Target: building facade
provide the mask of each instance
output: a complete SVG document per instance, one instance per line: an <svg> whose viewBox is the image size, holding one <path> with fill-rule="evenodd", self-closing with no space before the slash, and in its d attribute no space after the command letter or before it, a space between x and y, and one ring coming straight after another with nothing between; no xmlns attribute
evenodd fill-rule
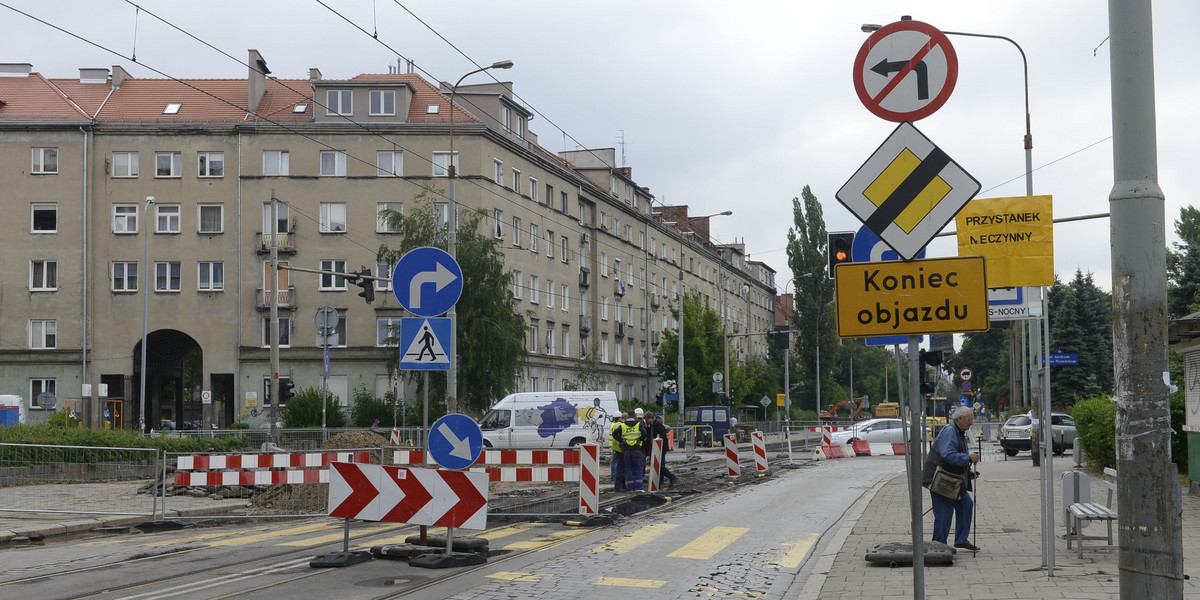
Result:
<svg viewBox="0 0 1200 600"><path fill-rule="evenodd" d="M379 214L431 200L440 224L449 221L446 170L455 161L459 209L481 209L485 226L501 241L517 304L528 324L528 366L519 390L549 390L572 386L583 360L594 361L620 399L651 399L659 390L653 364L662 330L676 327L668 307L682 286L706 295L732 331L767 331L774 319L774 273L764 264L746 260L744 245L712 243L706 218L689 218L686 206L663 206L622 167L616 167L613 149L549 153L528 128L533 114L513 100L510 84L459 86L452 107L447 90L412 74L393 73L327 80L314 68L307 79L269 79L264 58L251 49L246 79L135 79L122 69L81 69L79 79L44 78L28 64L0 64L0 171L9 216L0 264L0 387L28 399L33 423L66 406L89 424L135 428L143 409L148 428L164 420L262 424L269 416L270 307L273 295L279 308L280 374L301 387L322 386L323 356L314 319L319 307L338 311L328 386L346 404L357 387L382 396L395 387L389 376L392 329L405 314L385 281L376 282L376 300L367 306L346 279L333 275L281 270L279 290L272 290L269 256L273 236L283 265L344 273L371 266L380 277L390 277L391 265L375 264L379 245L398 246L398 235ZM734 341L736 359L766 353L765 337L745 336ZM140 399L143 317L146 325L146 399Z"/></svg>

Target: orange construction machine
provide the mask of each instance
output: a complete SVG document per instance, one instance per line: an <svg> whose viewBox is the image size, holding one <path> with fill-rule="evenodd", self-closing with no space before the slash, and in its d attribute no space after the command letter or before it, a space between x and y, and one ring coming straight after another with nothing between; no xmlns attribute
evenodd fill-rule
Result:
<svg viewBox="0 0 1200 600"><path fill-rule="evenodd" d="M859 398L851 398L837 402L830 409L821 411L820 415L822 419L837 419L839 410L842 406L849 405L853 405L853 411L850 417L854 420L861 420L872 416L869 402L867 395Z"/></svg>

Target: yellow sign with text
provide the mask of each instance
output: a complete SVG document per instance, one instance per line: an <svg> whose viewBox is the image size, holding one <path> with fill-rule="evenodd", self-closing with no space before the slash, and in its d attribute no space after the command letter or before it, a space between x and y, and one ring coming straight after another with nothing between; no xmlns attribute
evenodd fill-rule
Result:
<svg viewBox="0 0 1200 600"><path fill-rule="evenodd" d="M1049 286L1054 284L1054 263L1052 195L971 200L956 216L956 229L960 256L982 256L987 259L988 283L993 288L1029 286Z"/></svg>
<svg viewBox="0 0 1200 600"><path fill-rule="evenodd" d="M838 336L843 337L858 337L952 333L987 330L989 326L988 314L987 277L984 257L969 257L863 263L848 263L837 265L835 273Z"/></svg>
<svg viewBox="0 0 1200 600"><path fill-rule="evenodd" d="M785 407L786 398L785 394L780 393L776 395L776 405L779 407Z"/></svg>

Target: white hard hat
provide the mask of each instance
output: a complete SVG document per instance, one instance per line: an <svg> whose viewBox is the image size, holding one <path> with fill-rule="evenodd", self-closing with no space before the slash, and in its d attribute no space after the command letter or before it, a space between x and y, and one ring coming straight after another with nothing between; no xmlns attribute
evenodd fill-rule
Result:
<svg viewBox="0 0 1200 600"><path fill-rule="evenodd" d="M640 417L644 415L643 409L639 408L636 408L634 412L635 416Z"/></svg>

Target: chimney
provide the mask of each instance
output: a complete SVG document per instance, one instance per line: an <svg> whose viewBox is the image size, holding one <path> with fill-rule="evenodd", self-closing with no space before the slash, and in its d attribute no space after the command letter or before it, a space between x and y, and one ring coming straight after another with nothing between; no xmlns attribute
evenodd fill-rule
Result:
<svg viewBox="0 0 1200 600"><path fill-rule="evenodd" d="M84 84L95 83L104 84L108 82L109 70L106 68L79 68L79 81Z"/></svg>
<svg viewBox="0 0 1200 600"><path fill-rule="evenodd" d="M318 68L309 68L309 75L310 83L314 83L322 79L321 73Z"/></svg>
<svg viewBox="0 0 1200 600"><path fill-rule="evenodd" d="M265 94L265 89L266 75L270 73L265 61L259 52L254 49L248 49L248 108L249 112L256 113Z"/></svg>
<svg viewBox="0 0 1200 600"><path fill-rule="evenodd" d="M128 72L118 65L112 65L112 85L114 89L120 88L126 79L130 78Z"/></svg>
<svg viewBox="0 0 1200 600"><path fill-rule="evenodd" d="M0 77L28 77L32 69L31 63L0 63Z"/></svg>

